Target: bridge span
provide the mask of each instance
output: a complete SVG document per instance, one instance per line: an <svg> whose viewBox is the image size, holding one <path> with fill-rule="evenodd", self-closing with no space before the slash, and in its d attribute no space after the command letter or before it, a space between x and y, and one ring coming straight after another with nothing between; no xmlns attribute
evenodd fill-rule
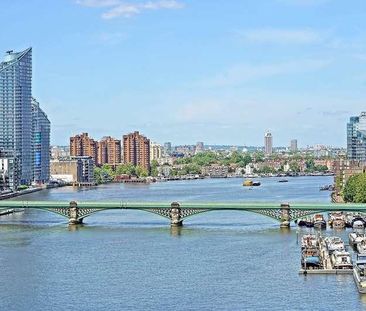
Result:
<svg viewBox="0 0 366 311"><path fill-rule="evenodd" d="M78 224L82 223L84 218L97 212L111 209L140 210L156 214L168 219L172 226L181 226L184 219L194 215L210 211L229 210L246 211L264 215L279 221L281 227L290 227L290 222L309 215L324 212L337 211L360 212L366 213L366 204L360 204L318 203L300 203L256 202L215 202L211 203L201 202L192 203L186 202L165 202L161 203L157 202L94 202L90 201L80 202L73 201L69 202L65 201L26 201L0 200L0 208L40 209L59 214L67 218L70 224Z"/></svg>

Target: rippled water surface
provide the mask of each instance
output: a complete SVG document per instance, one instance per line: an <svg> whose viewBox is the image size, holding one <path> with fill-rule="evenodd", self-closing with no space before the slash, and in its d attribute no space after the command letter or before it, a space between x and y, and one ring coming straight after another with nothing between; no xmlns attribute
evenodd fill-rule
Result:
<svg viewBox="0 0 366 311"><path fill-rule="evenodd" d="M0 217L0 262L1 268L0 295L0 310L361 310L366 309L366 297L359 295L351 275L299 275L300 253L297 238L307 230L299 230L293 225L290 230L280 230L277 222L263 216L246 212L218 211L200 214L186 220L183 228L170 228L168 221L156 215L140 211L112 210L100 212L86 218L84 226L68 227L67 220L55 214L35 209L16 214ZM262 186L252 189L241 187L241 179L218 179L159 183L148 185L124 185L116 184L81 190L70 188L53 189L24 196L17 200L65 200L156 201L207 202L224 201L329 202L329 192L319 192L319 186L332 183L332 177L299 177L289 179L289 183L278 183L276 178L261 179ZM347 240L348 230L336 233ZM335 234L331 229L322 234Z"/></svg>

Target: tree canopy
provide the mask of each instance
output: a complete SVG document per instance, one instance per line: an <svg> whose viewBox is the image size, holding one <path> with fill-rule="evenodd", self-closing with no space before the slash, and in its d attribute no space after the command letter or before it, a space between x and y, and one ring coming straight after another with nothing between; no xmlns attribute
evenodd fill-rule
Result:
<svg viewBox="0 0 366 311"><path fill-rule="evenodd" d="M366 203L366 173L360 173L362 174L357 174L350 177L346 183L346 184L343 191L343 198L345 202L362 203Z"/></svg>

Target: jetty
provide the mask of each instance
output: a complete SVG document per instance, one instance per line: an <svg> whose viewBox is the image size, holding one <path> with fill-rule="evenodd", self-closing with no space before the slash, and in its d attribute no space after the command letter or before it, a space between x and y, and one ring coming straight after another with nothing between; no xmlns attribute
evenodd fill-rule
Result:
<svg viewBox="0 0 366 311"><path fill-rule="evenodd" d="M343 241L337 237L323 237L319 235L305 235L302 239L313 239L312 248L315 247L319 263L317 266L307 266L303 264L304 260L304 248L302 251L302 266L300 270L299 269L299 274L305 274L303 275L312 274L351 274L353 273L351 257L345 250ZM302 248L309 247L305 245L308 243L302 241Z"/></svg>

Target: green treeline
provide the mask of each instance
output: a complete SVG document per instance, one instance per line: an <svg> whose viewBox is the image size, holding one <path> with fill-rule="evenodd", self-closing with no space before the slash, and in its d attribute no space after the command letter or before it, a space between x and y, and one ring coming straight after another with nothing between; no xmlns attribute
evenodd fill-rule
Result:
<svg viewBox="0 0 366 311"><path fill-rule="evenodd" d="M344 188L343 191L343 198L345 202L362 203L366 203L366 173L360 173L362 174L357 174L350 177L346 183Z"/></svg>
<svg viewBox="0 0 366 311"><path fill-rule="evenodd" d="M199 167L206 166L213 164L225 165L236 164L241 167L245 167L245 166L253 161L253 158L259 161L263 161L263 157L264 157L262 153L254 154L253 157L247 153L243 154L236 151L232 152L230 156L224 154L216 153L209 151L199 153L191 157L182 158L175 161L175 164L184 164L188 165L189 164L194 165Z"/></svg>
<svg viewBox="0 0 366 311"><path fill-rule="evenodd" d="M140 166L134 166L131 164L123 164L119 165L114 169L109 165L104 165L101 167L94 167L94 177L97 184L108 182L114 180L116 176L123 175L137 176L137 177L141 178L149 176L149 172L144 168ZM151 169L151 176L157 176L157 164L152 162Z"/></svg>

